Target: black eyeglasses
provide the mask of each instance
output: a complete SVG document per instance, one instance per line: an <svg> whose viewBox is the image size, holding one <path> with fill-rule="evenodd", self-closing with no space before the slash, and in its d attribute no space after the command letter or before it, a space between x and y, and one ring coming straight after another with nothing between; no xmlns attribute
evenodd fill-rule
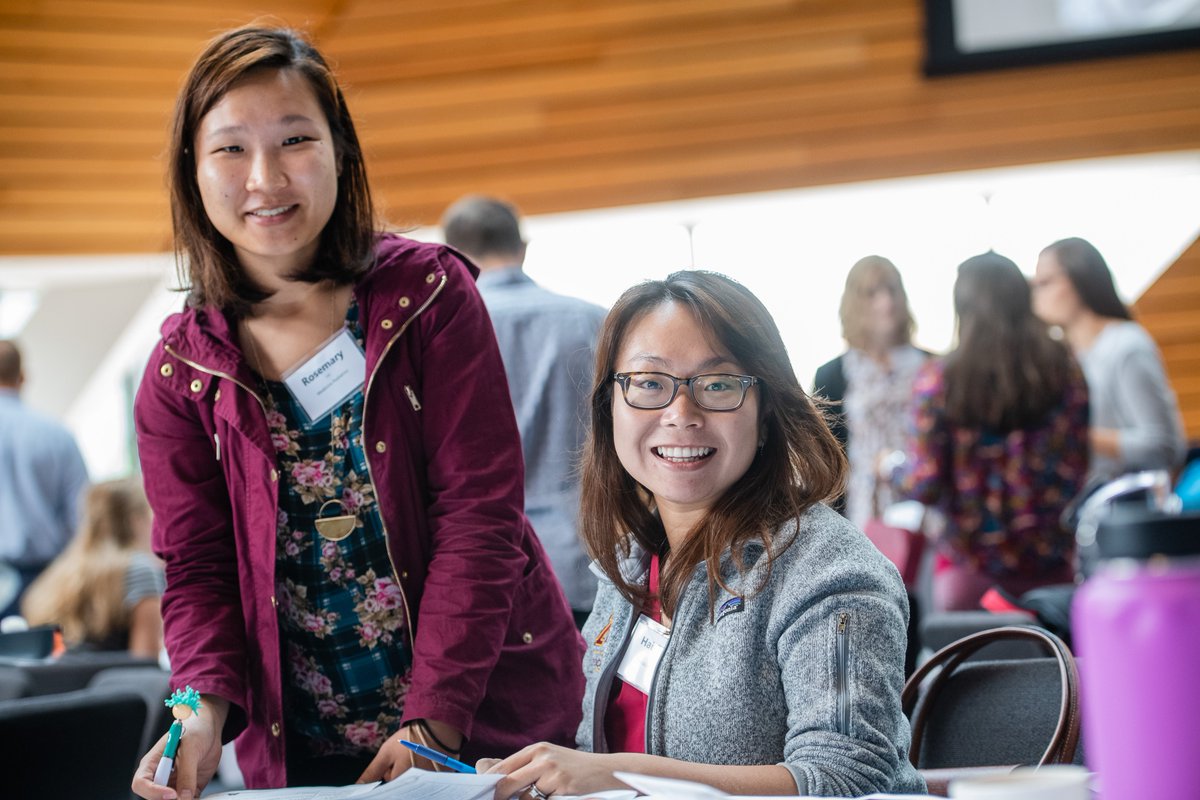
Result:
<svg viewBox="0 0 1200 800"><path fill-rule="evenodd" d="M749 388L761 382L757 377L724 373L710 373L681 378L659 372L629 372L613 374L612 378L621 386L625 403L634 408L648 410L665 408L673 402L681 385L687 385L692 399L699 407L712 411L734 411L742 406Z"/></svg>

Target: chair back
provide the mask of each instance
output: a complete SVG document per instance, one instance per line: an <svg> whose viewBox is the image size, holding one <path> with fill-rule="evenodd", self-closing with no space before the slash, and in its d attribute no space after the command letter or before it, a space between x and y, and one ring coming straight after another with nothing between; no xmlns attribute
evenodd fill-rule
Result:
<svg viewBox="0 0 1200 800"><path fill-rule="evenodd" d="M0 633L0 659L18 661L43 659L48 657L52 654L55 644L55 634L57 630L56 626L40 626L24 630L4 632Z"/></svg>
<svg viewBox="0 0 1200 800"><path fill-rule="evenodd" d="M936 652L957 641L980 631L1011 626L1026 626L1034 623L1032 615L1025 612L1005 612L999 613L983 610L956 610L952 611L937 611L925 614L920 623L920 642L922 647L931 652ZM1037 658L1046 656L1045 644L1038 640L1024 639L1001 639L989 643L973 652L968 660L1006 660L1020 658Z"/></svg>
<svg viewBox="0 0 1200 800"><path fill-rule="evenodd" d="M147 706L147 719L139 752L144 754L166 733L174 720L171 710L164 702L171 694L169 671L154 666L114 667L99 672L89 681L88 688L102 689L108 692L121 692L138 694Z"/></svg>
<svg viewBox="0 0 1200 800"><path fill-rule="evenodd" d="M69 652L54 660L4 662L0 660L0 684L8 683L7 675L14 672L19 673L24 681L23 696L51 695L84 689L97 673L116 667L157 667L157 662L152 659L135 657L124 651L108 652Z"/></svg>
<svg viewBox="0 0 1200 800"><path fill-rule="evenodd" d="M147 714L145 701L137 694L96 689L85 690L0 702L0 751L3 755L3 793L5 797L47 800L65 800L86 797L90 800L129 800L132 776L142 754L140 750Z"/></svg>
<svg viewBox="0 0 1200 800"><path fill-rule="evenodd" d="M1031 626L1008 626L977 632L943 648L917 670L905 686L901 702L912 723L911 762L921 770L929 769L1067 763L1075 761L1079 738L1078 674L1074 658L1064 642L1049 631ZM995 641L1040 641L1052 657L962 663L976 651ZM928 677L930 683L923 693L919 690Z"/></svg>

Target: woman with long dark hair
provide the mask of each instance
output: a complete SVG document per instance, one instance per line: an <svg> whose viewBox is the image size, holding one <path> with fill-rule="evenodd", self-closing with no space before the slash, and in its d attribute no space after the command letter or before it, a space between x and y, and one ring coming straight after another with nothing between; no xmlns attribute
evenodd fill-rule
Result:
<svg viewBox="0 0 1200 800"><path fill-rule="evenodd" d="M1110 479L1126 472L1147 469L1174 469L1181 465L1187 449L1175 394L1168 381L1158 348L1146 330L1132 320L1132 314L1118 296L1110 269L1100 252L1085 239L1069 238L1054 242L1041 252L1032 283L1034 311L1048 324L1060 327L1084 370L1090 391L1092 464L1090 474L1096 481Z"/></svg>
<svg viewBox="0 0 1200 800"><path fill-rule="evenodd" d="M157 800L199 792L216 769L222 742L237 736L239 764L250 788L324 784L391 778L416 763L400 737L466 757L512 750L537 739L569 741L578 719L580 640L560 587L523 512L521 448L499 350L470 266L449 249L378 232L362 154L344 96L323 56L294 30L247 26L210 41L184 81L175 112L170 145L171 201L178 255L190 291L186 308L166 321L135 400L138 448L154 518L153 544L167 566L163 613L173 683L202 693L202 708L185 722L170 788L151 783L165 741L145 756L133 781L136 794ZM531 683L543 688L538 703L525 701Z"/></svg>
<svg viewBox="0 0 1200 800"><path fill-rule="evenodd" d="M740 284L714 273L687 271L633 287L617 301L600 332L592 397L591 430L583 465L581 526L601 577L595 605L584 630L584 714L575 751L541 742L499 763L481 764L508 775L496 788L497 800L525 790L534 799L619 787L614 769L701 781L735 794L834 795L923 791L924 783L907 758L909 726L900 709L907 607L898 573L857 529L822 503L839 492L846 465L841 447L798 382L773 319L758 299Z"/></svg>
<svg viewBox="0 0 1200 800"><path fill-rule="evenodd" d="M998 585L1017 595L1038 585L1070 581L1073 538L1058 520L1064 508L1083 486L1087 468L1087 390L1082 373L1065 345L1051 338L1044 323L1033 315L1029 285L1013 261L990 251L961 263L953 292L959 339L954 351L924 367L914 387L915 425L910 441L904 484L906 495L942 510L946 527L936 537L940 558L933 577L935 609L972 609L989 586Z"/></svg>

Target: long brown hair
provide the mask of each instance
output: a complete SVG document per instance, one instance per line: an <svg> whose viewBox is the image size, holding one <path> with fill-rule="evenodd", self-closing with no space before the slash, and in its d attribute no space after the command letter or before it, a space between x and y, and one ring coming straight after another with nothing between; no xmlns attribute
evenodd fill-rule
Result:
<svg viewBox="0 0 1200 800"><path fill-rule="evenodd" d="M661 281L647 281L626 291L609 312L599 335L591 401L591 426L583 457L581 496L581 535L590 553L620 592L637 607L645 600L646 588L629 582L620 571L620 556L629 554L631 540L650 551L662 552L666 544L665 533L648 492L631 478L615 452L613 410L615 364L627 331L651 310L672 302L690 310L698 321L746 372L759 378L759 409L764 442L751 465L686 536L685 543L666 561L659 585L663 609L670 615L696 564L706 563L711 598L716 586L726 587L719 574L721 555L729 549L738 572L745 573L741 546L757 538L771 551L771 533L782 523L800 516L807 508L842 491L846 467L844 453L823 418L797 380L781 336L769 312L749 290L725 276L705 271L680 271Z"/></svg>
<svg viewBox="0 0 1200 800"><path fill-rule="evenodd" d="M1063 398L1071 357L1065 345L1051 338L1046 325L1032 313L1030 286L1013 261L992 251L966 260L959 267L954 290L955 311L958 318L959 343L945 359L946 419L962 427L984 427L1003 432L1034 425Z"/></svg>
<svg viewBox="0 0 1200 800"><path fill-rule="evenodd" d="M95 484L86 494L81 528L67 547L32 584L22 602L22 613L31 624L56 624L60 626L66 643L73 646L86 642L101 642L130 623L125 605L125 576L134 553L148 552L148 542L139 542L137 536L139 516L151 513L141 485L131 479Z"/></svg>
<svg viewBox="0 0 1200 800"><path fill-rule="evenodd" d="M842 326L843 337L852 348L865 349L868 343L871 316L870 297L874 289L881 286L887 289L892 295L898 311L896 325L891 342L893 346L911 343L915 323L899 271L889 259L876 255L869 255L856 262L847 275L844 291L840 302L839 315Z"/></svg>
<svg viewBox="0 0 1200 800"><path fill-rule="evenodd" d="M193 305L208 305L242 314L269 295L253 285L239 264L231 243L220 234L209 219L198 187L194 143L198 128L205 115L239 82L268 70L290 70L306 78L329 124L340 171L336 204L322 235L315 263L292 279L313 283L329 279L340 285L353 282L370 267L375 237L375 214L360 146L352 118L332 71L320 53L297 32L286 28L247 26L222 33L210 42L194 64L178 96L171 127L169 150L169 182L177 264L182 282L190 288L189 302Z"/></svg>
<svg viewBox="0 0 1200 800"><path fill-rule="evenodd" d="M1126 320L1133 319L1130 310L1118 296L1111 271L1102 255L1094 245L1082 238L1072 237L1056 241L1044 248L1042 253L1052 255L1057 261L1083 304L1094 313L1102 317Z"/></svg>

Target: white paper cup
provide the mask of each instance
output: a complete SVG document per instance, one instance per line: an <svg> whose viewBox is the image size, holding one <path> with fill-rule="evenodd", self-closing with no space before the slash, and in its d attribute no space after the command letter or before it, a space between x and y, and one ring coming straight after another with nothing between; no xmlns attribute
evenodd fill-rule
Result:
<svg viewBox="0 0 1200 800"><path fill-rule="evenodd" d="M1006 774L954 780L949 784L949 797L955 800L1091 800L1092 796L1089 785L1090 773L1085 767L1068 765L1054 765L1037 768L1020 768Z"/></svg>

